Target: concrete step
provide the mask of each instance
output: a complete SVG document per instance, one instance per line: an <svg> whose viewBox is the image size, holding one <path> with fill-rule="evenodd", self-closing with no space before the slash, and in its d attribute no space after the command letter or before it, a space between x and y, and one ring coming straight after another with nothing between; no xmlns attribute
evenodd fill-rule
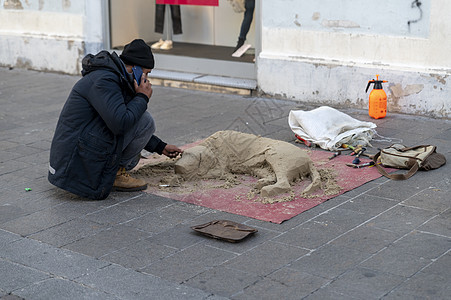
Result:
<svg viewBox="0 0 451 300"><path fill-rule="evenodd" d="M172 71L154 69L151 74L149 74L152 84L157 85L170 87L183 88L194 90L198 90L221 93L226 93L244 95L251 95L257 89L257 81L252 79L228 77L195 73L178 72Z"/></svg>

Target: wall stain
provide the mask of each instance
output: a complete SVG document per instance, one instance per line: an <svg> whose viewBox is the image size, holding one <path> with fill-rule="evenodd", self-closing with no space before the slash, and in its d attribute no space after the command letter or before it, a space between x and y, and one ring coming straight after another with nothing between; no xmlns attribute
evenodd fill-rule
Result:
<svg viewBox="0 0 451 300"><path fill-rule="evenodd" d="M19 68L32 69L33 66L31 60L25 57L18 57L16 62L15 67Z"/></svg>
<svg viewBox="0 0 451 300"><path fill-rule="evenodd" d="M62 6L64 11L66 11L70 9L71 5L71 1L69 0L62 0Z"/></svg>
<svg viewBox="0 0 451 300"><path fill-rule="evenodd" d="M390 91L389 100L390 106L394 108L400 108L399 103L400 99L411 95L420 93L424 88L424 84L419 84L407 85L403 89L402 84L398 83L396 84L391 84L389 87Z"/></svg>
<svg viewBox="0 0 451 300"><path fill-rule="evenodd" d="M23 9L23 8L22 4L20 0L5 0L5 1L3 5L4 9Z"/></svg>
<svg viewBox="0 0 451 300"><path fill-rule="evenodd" d="M424 88L424 84L414 84L412 85L406 85L405 89L403 90L405 91L404 96L408 96L414 94L419 94Z"/></svg>
<svg viewBox="0 0 451 300"><path fill-rule="evenodd" d="M437 74L430 74L430 76L434 78L439 82L444 85L446 84L446 80L445 80L448 76L449 75L441 76Z"/></svg>
<svg viewBox="0 0 451 300"><path fill-rule="evenodd" d="M401 84L397 83L399 84L392 85L389 87L391 91L393 96L397 98L405 97L413 94L417 94L421 92L424 88L424 84L420 84L406 85L404 89Z"/></svg>
<svg viewBox="0 0 451 300"><path fill-rule="evenodd" d="M369 102L365 99L361 98L357 98L356 104L357 102L359 108L360 107L366 107L368 103Z"/></svg>
<svg viewBox="0 0 451 300"><path fill-rule="evenodd" d="M314 12L312 16L312 20L316 21L319 20L320 16L320 13L318 12Z"/></svg>
<svg viewBox="0 0 451 300"><path fill-rule="evenodd" d="M321 23L322 26L332 28L332 27L351 28L360 28L360 25L352 21L348 20L328 20L324 19Z"/></svg>
<svg viewBox="0 0 451 300"><path fill-rule="evenodd" d="M299 27L301 27L301 23L298 21L298 17L299 17L297 13L295 16L294 24Z"/></svg>

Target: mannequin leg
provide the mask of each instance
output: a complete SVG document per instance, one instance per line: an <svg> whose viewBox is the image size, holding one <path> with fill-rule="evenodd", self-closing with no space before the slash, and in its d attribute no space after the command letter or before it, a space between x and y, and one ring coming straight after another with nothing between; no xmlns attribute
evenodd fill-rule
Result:
<svg viewBox="0 0 451 300"><path fill-rule="evenodd" d="M253 18L253 17L255 6L255 0L246 0L245 3L245 9L243 21L241 27L239 38L245 40L246 40L247 32L248 34Z"/></svg>
<svg viewBox="0 0 451 300"><path fill-rule="evenodd" d="M253 20L253 16L255 7L255 0L246 0L245 3L245 8L244 17L241 25L239 37L237 44L233 52L235 52L242 46L243 46L246 39L247 34L249 31L251 24Z"/></svg>
<svg viewBox="0 0 451 300"><path fill-rule="evenodd" d="M163 34L164 25L165 15L165 5L163 4L156 4L155 9L155 32Z"/></svg>
<svg viewBox="0 0 451 300"><path fill-rule="evenodd" d="M179 5L170 5L171 11L172 23L173 29L173 33L176 34L182 34L181 12Z"/></svg>

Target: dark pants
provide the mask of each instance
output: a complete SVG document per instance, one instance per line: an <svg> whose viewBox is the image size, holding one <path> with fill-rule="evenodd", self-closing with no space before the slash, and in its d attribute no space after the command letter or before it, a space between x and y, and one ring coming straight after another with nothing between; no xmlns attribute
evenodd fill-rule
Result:
<svg viewBox="0 0 451 300"><path fill-rule="evenodd" d="M125 167L126 171L133 169L138 163L140 158L140 154L156 130L155 123L150 113L146 111L142 116L138 122L129 130L124 134L124 142L122 154L122 158L120 162L120 167Z"/></svg>
<svg viewBox="0 0 451 300"><path fill-rule="evenodd" d="M182 32L181 16L180 7L179 5L168 5L170 6L172 21L173 33L176 34L181 34ZM165 6L167 5L161 4L156 4L155 13L155 32L159 33L163 33L165 16Z"/></svg>
<svg viewBox="0 0 451 300"><path fill-rule="evenodd" d="M242 22L239 38L245 40L253 19L254 10L255 6L255 0L246 0L245 3L245 7L244 18Z"/></svg>

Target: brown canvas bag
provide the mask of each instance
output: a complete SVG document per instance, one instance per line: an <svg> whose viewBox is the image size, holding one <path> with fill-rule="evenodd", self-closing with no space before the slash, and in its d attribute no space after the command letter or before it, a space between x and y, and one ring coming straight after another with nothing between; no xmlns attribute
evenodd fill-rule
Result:
<svg viewBox="0 0 451 300"><path fill-rule="evenodd" d="M379 172L386 177L395 180L404 180L409 178L415 174L419 170L425 170L425 171L439 168L446 163L446 158L441 154L436 152L436 146L430 145L422 145L411 147L407 147L401 144L394 144L389 147L382 150L374 156L374 162ZM409 169L405 174L388 174L382 166L387 167L401 169Z"/></svg>

